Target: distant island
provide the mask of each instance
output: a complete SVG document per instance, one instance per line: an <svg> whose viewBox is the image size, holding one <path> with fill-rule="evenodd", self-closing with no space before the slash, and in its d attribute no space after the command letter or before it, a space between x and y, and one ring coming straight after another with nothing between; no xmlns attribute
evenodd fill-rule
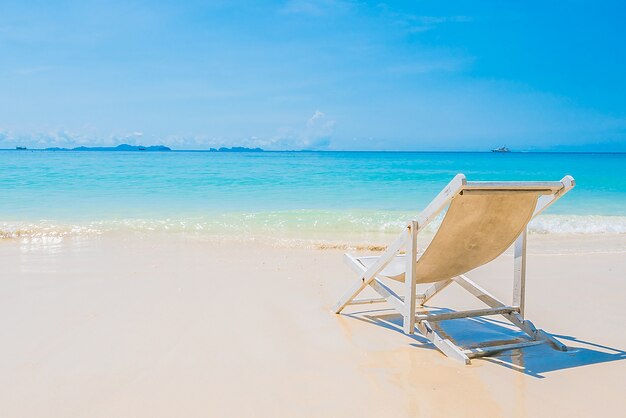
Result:
<svg viewBox="0 0 626 418"><path fill-rule="evenodd" d="M114 147L93 146L95 147L81 146L72 148L56 147L50 147L42 149L30 149L24 146L16 146L15 149L21 151L29 150L30 151L106 151L113 152L118 151L129 152L138 151L159 152L174 151L170 148L163 145L157 145L147 146L137 145L121 144ZM199 152L225 152L236 153L259 152L264 152L265 150L258 147L252 148L236 146L234 147L229 147L211 148L207 150L202 150Z"/></svg>
<svg viewBox="0 0 626 418"><path fill-rule="evenodd" d="M158 152L165 151L171 151L171 148L163 145L156 145L147 147L139 145L137 146L125 144L122 144L115 147L87 147L83 146L72 148L63 148L57 147L45 148L46 151L147 151L151 152L158 151Z"/></svg>
<svg viewBox="0 0 626 418"><path fill-rule="evenodd" d="M224 147L222 147L218 149L214 148L210 148L208 152L263 152L264 150L260 148L234 147L228 148Z"/></svg>

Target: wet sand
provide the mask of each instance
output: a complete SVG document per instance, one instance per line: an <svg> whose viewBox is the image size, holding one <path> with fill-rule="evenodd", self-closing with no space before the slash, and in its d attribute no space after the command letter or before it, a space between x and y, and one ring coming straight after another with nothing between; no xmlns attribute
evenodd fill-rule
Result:
<svg viewBox="0 0 626 418"><path fill-rule="evenodd" d="M326 244L311 248L293 248L252 242L242 243L157 234L139 235L128 234L86 238L0 240L0 258L3 268L0 277L0 414L4 417L146 417L267 416L304 417L333 416L624 416L626 405L626 320L622 310L626 299L626 236L530 236L526 317L573 348L565 354L540 345L461 365L443 356L417 335L410 338L397 330L401 319L382 305L350 307L344 315L333 315L329 309L355 277L342 262L342 250ZM446 332L459 343L472 343L488 337L515 337L496 317L481 323L469 319L443 325ZM510 298L512 258L509 254L469 276L507 302ZM482 307L459 288L452 287L432 300L431 305L458 309Z"/></svg>

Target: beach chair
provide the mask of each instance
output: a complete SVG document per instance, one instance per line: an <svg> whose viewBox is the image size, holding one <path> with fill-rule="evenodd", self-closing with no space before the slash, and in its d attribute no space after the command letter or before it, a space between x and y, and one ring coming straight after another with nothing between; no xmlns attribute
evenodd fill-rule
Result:
<svg viewBox="0 0 626 418"><path fill-rule="evenodd" d="M403 316L403 332L413 335L415 328L447 356L468 364L471 358L485 356L501 351L545 343L565 352L566 346L524 318L526 262L526 240L528 223L572 188L576 183L570 175L557 182L468 182L463 174L458 174L414 220L409 221L403 231L381 256L356 257L345 253L345 261L359 275L357 280L335 306L334 311L339 314L346 306L385 302ZM486 345L465 349L456 345L442 334L435 325L440 320L501 315L531 338L522 341L500 345ZM512 304L506 304L469 279L466 273L495 259L508 249L514 242L513 293ZM489 307L484 309L430 313L423 308L426 302L453 282L458 284ZM447 211L431 242L424 251L417 251L416 236L447 207ZM369 285L380 297L368 299L354 299ZM403 282L403 297L388 286L388 279ZM416 293L417 284L430 285L421 293Z"/></svg>

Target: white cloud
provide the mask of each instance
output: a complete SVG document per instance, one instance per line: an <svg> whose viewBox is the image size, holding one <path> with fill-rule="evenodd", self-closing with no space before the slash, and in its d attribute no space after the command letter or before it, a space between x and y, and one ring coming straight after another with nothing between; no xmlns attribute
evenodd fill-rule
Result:
<svg viewBox="0 0 626 418"><path fill-rule="evenodd" d="M241 145L249 147L259 147L270 150L292 150L313 149L317 150L331 148L331 142L334 131L336 125L336 121L317 109L310 118L308 118L302 126L295 127L289 126L285 126L278 128L276 135L269 137L258 137L254 136L244 140Z"/></svg>
<svg viewBox="0 0 626 418"><path fill-rule="evenodd" d="M301 14L313 16L320 16L335 12L343 12L347 10L351 7L351 3L347 1L333 0L289 0L280 10L281 13L286 14Z"/></svg>
<svg viewBox="0 0 626 418"><path fill-rule="evenodd" d="M322 111L316 110L311 118L308 119L306 125L306 134L309 136L328 136L332 135L336 121L329 118Z"/></svg>
<svg viewBox="0 0 626 418"><path fill-rule="evenodd" d="M380 3L379 8L398 25L404 27L407 33L417 33L431 30L445 24L456 23L466 23L474 21L472 17L463 15L439 16L435 16L417 15L405 13L400 13L393 11L386 5Z"/></svg>
<svg viewBox="0 0 626 418"><path fill-rule="evenodd" d="M318 121L324 119L325 117L324 113L318 110L316 110L313 115L313 116L308 119L306 123L307 127L311 127L315 125Z"/></svg>

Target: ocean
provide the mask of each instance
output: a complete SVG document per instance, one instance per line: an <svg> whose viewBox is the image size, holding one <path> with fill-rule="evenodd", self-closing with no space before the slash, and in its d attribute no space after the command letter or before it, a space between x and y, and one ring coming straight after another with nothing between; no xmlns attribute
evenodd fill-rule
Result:
<svg viewBox="0 0 626 418"><path fill-rule="evenodd" d="M342 152L273 152L239 153L178 151L168 152L23 151L0 150L0 236L5 238L97 234L115 231L166 231L247 236L280 235L301 238L360 233L364 237L395 232L430 201L455 174L464 173L469 180L558 180L567 174L574 176L577 186L531 225L531 233L626 234L626 154L558 153Z"/></svg>

